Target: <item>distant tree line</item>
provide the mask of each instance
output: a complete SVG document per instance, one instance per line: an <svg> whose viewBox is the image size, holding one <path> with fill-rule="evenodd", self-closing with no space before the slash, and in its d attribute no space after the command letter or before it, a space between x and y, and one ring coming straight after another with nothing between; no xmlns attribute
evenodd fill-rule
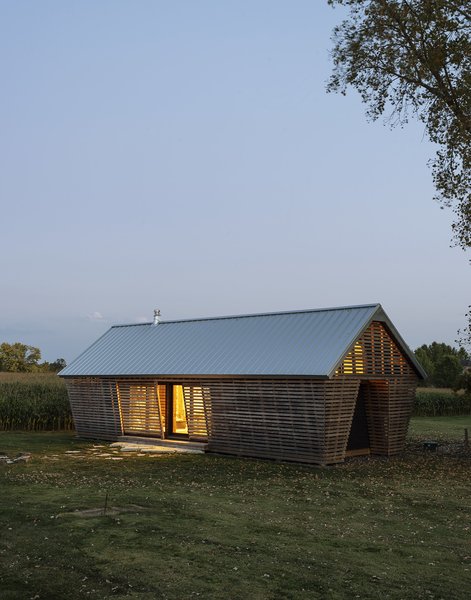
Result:
<svg viewBox="0 0 471 600"><path fill-rule="evenodd" d="M66 366L66 361L62 358L58 358L53 362L41 361L41 352L39 348L18 342L11 344L4 342L0 346L0 372L57 372Z"/></svg>
<svg viewBox="0 0 471 600"><path fill-rule="evenodd" d="M424 344L415 350L415 355L418 360L425 370L428 376L425 382L426 385L442 388L464 389L471 393L471 362L470 357L464 348L455 348L443 343L433 342L429 345Z"/></svg>

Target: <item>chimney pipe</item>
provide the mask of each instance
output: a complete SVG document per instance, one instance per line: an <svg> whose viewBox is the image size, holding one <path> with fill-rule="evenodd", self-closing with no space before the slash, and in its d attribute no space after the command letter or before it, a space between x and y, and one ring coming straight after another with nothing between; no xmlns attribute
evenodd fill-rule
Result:
<svg viewBox="0 0 471 600"><path fill-rule="evenodd" d="M160 311L159 309L155 309L154 312L154 316L153 325L158 325L160 321Z"/></svg>

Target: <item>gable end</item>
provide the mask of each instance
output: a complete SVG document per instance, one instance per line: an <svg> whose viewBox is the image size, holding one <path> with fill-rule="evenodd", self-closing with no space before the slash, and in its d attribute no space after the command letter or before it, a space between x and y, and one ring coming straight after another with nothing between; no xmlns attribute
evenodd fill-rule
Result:
<svg viewBox="0 0 471 600"><path fill-rule="evenodd" d="M367 328L354 344L353 348L347 353L335 371L335 376L362 376L385 377L421 374L405 353L400 348L395 341L385 323L373 320Z"/></svg>

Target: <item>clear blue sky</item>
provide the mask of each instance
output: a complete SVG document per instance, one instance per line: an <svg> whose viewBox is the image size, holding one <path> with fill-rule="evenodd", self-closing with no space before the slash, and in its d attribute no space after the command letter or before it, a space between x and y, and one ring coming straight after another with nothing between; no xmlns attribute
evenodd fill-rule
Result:
<svg viewBox="0 0 471 600"><path fill-rule="evenodd" d="M345 97L326 94L331 29L343 14L319 0L270 0L80 1L0 1L0 212L0 341L19 341L41 347L45 360L63 357L70 361L113 323L151 320L154 307L160 307L164 319L285 310L380 302L412 348L435 340L453 343L471 296L471 272L464 252L450 247L451 215L432 201L433 189L427 162L434 152L417 122L392 132L381 123L367 124L361 102L353 91Z"/></svg>

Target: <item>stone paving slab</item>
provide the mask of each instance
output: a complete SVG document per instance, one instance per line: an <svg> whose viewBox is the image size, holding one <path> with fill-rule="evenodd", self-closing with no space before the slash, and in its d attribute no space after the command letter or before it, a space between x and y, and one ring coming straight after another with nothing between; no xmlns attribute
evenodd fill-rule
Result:
<svg viewBox="0 0 471 600"><path fill-rule="evenodd" d="M112 448L119 448L120 452L137 452L145 454L168 454L181 453L204 454L204 451L196 448L188 448L180 446L171 446L142 444L125 442L115 442L109 445Z"/></svg>

